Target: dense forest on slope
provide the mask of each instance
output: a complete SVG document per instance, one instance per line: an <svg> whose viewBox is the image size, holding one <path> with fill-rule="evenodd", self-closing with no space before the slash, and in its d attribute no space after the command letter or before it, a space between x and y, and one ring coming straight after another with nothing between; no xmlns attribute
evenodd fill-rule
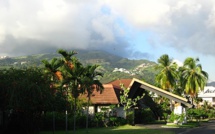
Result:
<svg viewBox="0 0 215 134"><path fill-rule="evenodd" d="M84 64L98 64L102 66L98 69L104 73L103 79L102 77L101 80L104 83L106 83L113 80L123 78L138 78L143 80L149 83L154 84L154 80L156 73L154 66L157 63L143 59L139 60L129 59L114 55L103 51L95 50L77 50L78 54L74 55ZM0 60L0 68L11 68L9 67L21 68L31 66L35 66L42 67L42 62L40 62L44 59L50 60L55 57L60 57L60 55L56 53L47 53L43 54L40 54L24 56L14 57L8 57L1 59Z"/></svg>

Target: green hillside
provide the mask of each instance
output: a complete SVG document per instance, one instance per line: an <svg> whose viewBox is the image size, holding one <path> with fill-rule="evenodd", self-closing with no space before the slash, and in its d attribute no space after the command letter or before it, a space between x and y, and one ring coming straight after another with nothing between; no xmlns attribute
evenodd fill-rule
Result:
<svg viewBox="0 0 215 134"><path fill-rule="evenodd" d="M100 79L104 83L106 83L113 80L121 78L131 78L135 77L141 79L142 79L152 84L154 83L154 79L156 72L153 66L157 63L143 59L139 60L134 60L125 58L108 53L103 51L95 50L77 50L77 54L75 55L84 65L89 64L98 64L102 66L98 69L100 70L104 73L104 77ZM25 56L15 57L9 57L2 59L0 59L0 68L7 68L11 67L20 68L30 66L35 66L42 67L42 62L40 62L44 59L50 60L55 57L60 57L60 55L56 53L48 53L44 54L41 54Z"/></svg>

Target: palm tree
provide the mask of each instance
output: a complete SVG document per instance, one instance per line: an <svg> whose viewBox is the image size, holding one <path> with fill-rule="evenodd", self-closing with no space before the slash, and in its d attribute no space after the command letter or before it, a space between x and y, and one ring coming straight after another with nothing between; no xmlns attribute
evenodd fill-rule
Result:
<svg viewBox="0 0 215 134"><path fill-rule="evenodd" d="M165 54L161 56L158 60L158 65L155 66L155 70L156 69L161 71L156 75L156 82L160 85L162 89L169 91L171 91L171 93L176 85L177 77L177 64L171 60L167 54ZM172 110L172 104L171 105L171 112ZM169 102L173 103L171 101Z"/></svg>
<svg viewBox="0 0 215 134"><path fill-rule="evenodd" d="M74 55L78 53L74 51L72 51L68 52L62 49L59 49L58 52L60 54L63 56L63 59L66 65L71 69L73 69L74 66L73 65L71 61L73 55L74 57Z"/></svg>
<svg viewBox="0 0 215 134"><path fill-rule="evenodd" d="M69 89L68 82L68 76L66 75L69 75L67 71L69 70L69 71L73 69L74 68L74 64L72 62L72 56L75 56L73 55L78 54L74 51L68 52L62 49L59 49L58 52L60 54L63 56L64 66L61 67L61 71L65 78L64 77L63 83L66 90L66 95L67 93L66 99L68 96L68 89L69 91L68 87ZM68 126L68 120L67 105L66 108L66 112L65 110L66 116L66 132L67 134ZM74 127L75 129L75 125L74 123Z"/></svg>
<svg viewBox="0 0 215 134"><path fill-rule="evenodd" d="M83 81L83 87L82 87L85 92L87 92L88 101L87 102L87 110L86 127L88 133L88 126L89 110L89 105L91 97L92 94L95 89L101 93L103 89L104 89L102 83L96 78L102 76L103 74L95 70L100 66L98 65L89 65L85 67L85 69Z"/></svg>
<svg viewBox="0 0 215 134"><path fill-rule="evenodd" d="M194 59L190 57L186 58L185 60L183 65L184 66L179 69L181 72L181 77L182 83L181 81L182 86L184 89L186 94L191 96L192 102L193 105L193 99L197 97L198 92L204 90L204 86L206 85L208 79L208 75L207 72L203 71L202 68L201 64L198 64L199 60L199 58Z"/></svg>
<svg viewBox="0 0 215 134"><path fill-rule="evenodd" d="M162 55L158 60L158 64L159 63L155 68L161 71L157 74L156 78L156 82L165 90L169 90L170 91L174 88L176 84L177 74L177 64L171 60L167 54Z"/></svg>
<svg viewBox="0 0 215 134"><path fill-rule="evenodd" d="M59 81L62 81L63 77L62 79L62 75L60 71L59 70L59 69L63 64L62 60L56 59L58 58L53 58L50 62L46 60L42 60L43 65L44 63L45 69L45 73L49 75L50 75L51 79L51 83L50 88L54 90L52 91L53 95L55 95L56 91L56 88L60 87L59 86ZM55 117L54 110L55 112L54 104L53 107L53 134L55 131Z"/></svg>
<svg viewBox="0 0 215 134"><path fill-rule="evenodd" d="M64 65L61 69L62 74L64 78L64 84L71 90L71 94L74 99L74 106L73 110L74 114L73 119L74 121L73 128L75 134L76 120L76 107L77 99L80 93L83 93L82 86L83 75L85 70L83 66L79 60L75 57L71 57L77 53L73 51L69 52L61 49L57 51L64 57L63 59L65 64Z"/></svg>

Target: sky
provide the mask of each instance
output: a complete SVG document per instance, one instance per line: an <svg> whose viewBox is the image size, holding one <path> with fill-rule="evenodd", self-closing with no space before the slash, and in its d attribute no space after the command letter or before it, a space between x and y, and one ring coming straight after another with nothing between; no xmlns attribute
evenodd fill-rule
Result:
<svg viewBox="0 0 215 134"><path fill-rule="evenodd" d="M200 58L199 64L201 64L204 71L208 72L209 76L209 81L215 81L215 0L124 0L0 0L0 56L19 56L50 52L56 52L58 48L67 49L89 49L104 50L123 57L134 59L146 59L157 62L157 60L161 55L166 54L179 63L182 63L187 57Z"/></svg>

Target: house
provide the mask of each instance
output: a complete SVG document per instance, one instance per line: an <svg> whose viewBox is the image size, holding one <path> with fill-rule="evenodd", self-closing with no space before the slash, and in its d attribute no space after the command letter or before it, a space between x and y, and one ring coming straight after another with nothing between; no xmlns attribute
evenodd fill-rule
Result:
<svg viewBox="0 0 215 134"><path fill-rule="evenodd" d="M140 96L147 91L152 92L158 95L160 95L169 99L175 102L174 113L177 114L181 114L187 111L184 109L187 107L192 107L192 106L188 101L187 99L169 92L162 89L154 86L135 78L131 79L122 79L113 81L109 83L102 85L104 86L104 90L102 94L96 91L94 91L91 97L91 101L92 105L90 108L90 113L100 112L102 108L112 105L116 105L120 103L120 93L122 90L122 89L119 84L123 84L125 88L129 88L130 92L129 93L129 98L134 98L138 96ZM117 114L117 116L124 117L125 117L125 112L123 111L123 107L119 107L115 109ZM147 103L146 101L143 103Z"/></svg>
<svg viewBox="0 0 215 134"><path fill-rule="evenodd" d="M202 98L203 101L205 101L209 102L210 105L215 106L215 87L213 86L206 86L203 91L199 92L198 97ZM203 105L204 102L201 102L200 105Z"/></svg>

